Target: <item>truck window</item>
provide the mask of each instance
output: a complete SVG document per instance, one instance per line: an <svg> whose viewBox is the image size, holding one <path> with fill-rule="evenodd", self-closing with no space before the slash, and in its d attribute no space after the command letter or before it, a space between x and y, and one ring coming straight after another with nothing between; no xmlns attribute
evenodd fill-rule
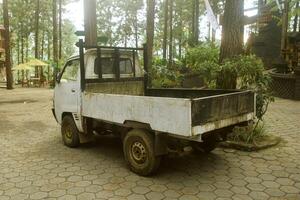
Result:
<svg viewBox="0 0 300 200"><path fill-rule="evenodd" d="M62 75L61 80L68 81L76 81L77 79L77 75L80 64L79 60L71 60L73 61L69 61L65 67Z"/></svg>
<svg viewBox="0 0 300 200"><path fill-rule="evenodd" d="M120 74L131 74L133 73L133 69L131 60L128 58L120 58Z"/></svg>
<svg viewBox="0 0 300 200"><path fill-rule="evenodd" d="M105 58L101 58L102 74L115 74L114 71L114 64L115 60L114 58L104 57ZM132 74L133 72L133 68L132 64L131 59L127 58L120 58L120 64L119 62L120 70L120 74ZM94 65L94 73L98 75L99 73L99 69L97 65L98 61L96 57Z"/></svg>
<svg viewBox="0 0 300 200"><path fill-rule="evenodd" d="M107 57L105 58L101 58L102 74L114 74L114 68L113 70L114 63L114 59L112 58ZM99 75L99 69L97 65L98 59L98 58L95 59L94 70L95 74Z"/></svg>

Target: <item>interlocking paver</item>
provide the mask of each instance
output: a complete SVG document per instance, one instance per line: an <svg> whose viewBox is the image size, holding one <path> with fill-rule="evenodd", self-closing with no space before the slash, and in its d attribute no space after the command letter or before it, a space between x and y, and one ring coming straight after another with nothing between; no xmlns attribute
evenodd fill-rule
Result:
<svg viewBox="0 0 300 200"><path fill-rule="evenodd" d="M239 186L234 186L230 189L233 193L238 194L244 194L245 195L249 193L249 189L245 188L247 187Z"/></svg>
<svg viewBox="0 0 300 200"><path fill-rule="evenodd" d="M300 114L300 102L279 99L271 105L265 119L268 132L282 137L285 141L278 146L257 152L244 152L235 150L218 148L210 154L195 155L191 154L181 157L167 156L163 162L158 174L152 177L141 177L129 171L125 164L119 140L111 138L97 138L96 142L77 149L70 149L62 145L59 127L54 120L50 110L52 94L49 89L16 89L12 91L0 90L0 152L2 152L0 163L0 199L71 199L167 199L199 199L204 200L231 199L235 200L262 199L300 199L300 162L299 158L300 148L300 126L299 122ZM24 104L23 102L29 100L33 102ZM6 102L13 102L2 104L2 100ZM22 103L12 103L18 100Z"/></svg>
<svg viewBox="0 0 300 200"><path fill-rule="evenodd" d="M125 197L131 194L132 192L130 189L120 188L118 189L114 192L116 195Z"/></svg>
<svg viewBox="0 0 300 200"><path fill-rule="evenodd" d="M218 196L221 197L229 197L233 196L234 193L229 190L225 189L217 189L213 192Z"/></svg>
<svg viewBox="0 0 300 200"><path fill-rule="evenodd" d="M296 193L300 194L299 189L293 186L281 186L280 189L281 190L286 193L289 194L298 194Z"/></svg>
<svg viewBox="0 0 300 200"><path fill-rule="evenodd" d="M47 197L48 195L48 193L44 192L37 192L30 195L31 200L32 199L43 199Z"/></svg>
<svg viewBox="0 0 300 200"><path fill-rule="evenodd" d="M137 194L145 194L149 192L151 190L147 187L142 186L138 186L133 188L132 187L132 191Z"/></svg>
<svg viewBox="0 0 300 200"><path fill-rule="evenodd" d="M54 197L55 198L60 197L66 194L66 190L59 189L55 189L57 190L54 190L50 192L49 193L49 197Z"/></svg>
<svg viewBox="0 0 300 200"><path fill-rule="evenodd" d="M168 189L167 188L167 187L163 185L153 184L155 185L151 185L149 188L153 191L159 192L163 192Z"/></svg>
<svg viewBox="0 0 300 200"><path fill-rule="evenodd" d="M178 191L174 190L168 190L163 193L166 197L168 197L177 198L181 196L181 195Z"/></svg>
<svg viewBox="0 0 300 200"><path fill-rule="evenodd" d="M256 200L264 200L269 198L269 197L266 193L257 191L253 191L249 193L250 197L251 197Z"/></svg>
<svg viewBox="0 0 300 200"><path fill-rule="evenodd" d="M93 193L82 193L78 195L77 198L79 200L91 200L96 198L96 195Z"/></svg>
<svg viewBox="0 0 300 200"><path fill-rule="evenodd" d="M269 188L264 191L264 192L273 197L281 197L285 195L286 194L277 188Z"/></svg>
<svg viewBox="0 0 300 200"><path fill-rule="evenodd" d="M262 184L263 185L268 188L278 188L280 185L274 181L263 181Z"/></svg>
<svg viewBox="0 0 300 200"><path fill-rule="evenodd" d="M164 195L158 192L149 192L149 193L145 195L147 199L160 200L164 198Z"/></svg>
<svg viewBox="0 0 300 200"><path fill-rule="evenodd" d="M84 192L84 188L82 187L73 187L67 190L67 194L73 194L74 195L79 194Z"/></svg>

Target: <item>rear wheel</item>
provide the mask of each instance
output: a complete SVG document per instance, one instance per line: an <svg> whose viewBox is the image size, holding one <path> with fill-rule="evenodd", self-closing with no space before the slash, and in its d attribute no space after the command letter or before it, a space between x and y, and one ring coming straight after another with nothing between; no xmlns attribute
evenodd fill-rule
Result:
<svg viewBox="0 0 300 200"><path fill-rule="evenodd" d="M78 131L75 123L72 116L68 115L66 116L64 116L62 121L61 128L61 132L63 141L66 146L73 148L78 147L80 143L79 136L79 131Z"/></svg>
<svg viewBox="0 0 300 200"><path fill-rule="evenodd" d="M160 163L161 157L155 155L154 146L154 138L152 134L144 130L138 129L133 129L127 133L123 141L123 149L125 158L131 170L136 173L140 175L145 176L149 175L155 172L158 168Z"/></svg>

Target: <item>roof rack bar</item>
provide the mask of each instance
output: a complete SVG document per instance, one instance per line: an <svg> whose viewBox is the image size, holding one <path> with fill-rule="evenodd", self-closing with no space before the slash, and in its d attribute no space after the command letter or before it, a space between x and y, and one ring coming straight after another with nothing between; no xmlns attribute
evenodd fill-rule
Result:
<svg viewBox="0 0 300 200"><path fill-rule="evenodd" d="M87 45L83 44L83 48L90 49L90 48L94 48L98 49L96 48L109 49L117 49L115 48L122 50L122 49L125 50L144 50L144 48L140 48L128 47L117 47L105 46L91 45ZM77 42L76 44L77 48L79 45Z"/></svg>

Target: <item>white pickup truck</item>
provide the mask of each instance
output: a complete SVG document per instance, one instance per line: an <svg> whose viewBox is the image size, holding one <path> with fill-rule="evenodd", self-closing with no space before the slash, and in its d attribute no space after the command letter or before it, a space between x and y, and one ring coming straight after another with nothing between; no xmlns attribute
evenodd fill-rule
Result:
<svg viewBox="0 0 300 200"><path fill-rule="evenodd" d="M147 87L148 78L147 67L140 66L140 60L137 52L144 50L146 48L128 48L93 46L86 46L81 39L78 44L79 48L79 56L72 57L66 63L62 71L58 74L54 94L54 105L53 112L56 119L61 126L61 131L64 144L70 147L77 147L80 143L90 141L92 134L103 134L108 132L119 135L123 142L123 149L125 158L131 170L137 174L146 176L152 173L158 168L162 155L167 154L169 149L183 145L190 145L196 149L208 152L214 149L220 140L225 140L227 135L235 125L246 123L255 117L255 95L252 91L222 90L178 89L151 89ZM143 52L144 63L147 63L146 51Z"/></svg>

